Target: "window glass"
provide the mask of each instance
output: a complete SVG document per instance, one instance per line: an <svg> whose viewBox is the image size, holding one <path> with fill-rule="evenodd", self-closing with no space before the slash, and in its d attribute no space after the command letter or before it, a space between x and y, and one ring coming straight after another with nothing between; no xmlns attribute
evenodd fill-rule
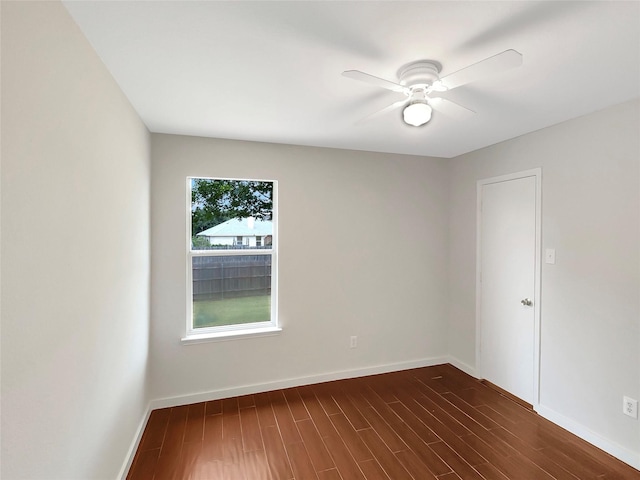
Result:
<svg viewBox="0 0 640 480"><path fill-rule="evenodd" d="M190 316L187 333L198 334L222 330L254 328L262 326L276 326L275 304L272 289L275 273L274 182L268 181L190 178L189 185L191 194L190 243Z"/></svg>

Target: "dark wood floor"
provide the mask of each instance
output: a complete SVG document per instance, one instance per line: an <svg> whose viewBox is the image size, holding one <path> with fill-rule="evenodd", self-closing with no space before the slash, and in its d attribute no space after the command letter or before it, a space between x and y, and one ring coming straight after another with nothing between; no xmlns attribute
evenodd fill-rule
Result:
<svg viewBox="0 0 640 480"><path fill-rule="evenodd" d="M132 480L144 479L307 480L410 479L423 480L512 479L517 480L538 479L579 480L592 479L640 479L639 472L517 404L450 365L442 365L394 373L313 385L152 411L128 478Z"/></svg>

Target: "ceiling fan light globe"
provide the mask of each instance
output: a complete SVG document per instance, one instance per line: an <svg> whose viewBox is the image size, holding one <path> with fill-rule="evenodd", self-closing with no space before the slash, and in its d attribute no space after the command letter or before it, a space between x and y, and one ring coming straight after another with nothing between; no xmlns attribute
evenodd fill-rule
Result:
<svg viewBox="0 0 640 480"><path fill-rule="evenodd" d="M426 103L419 102L417 103L413 103L404 108L403 113L403 119L406 124L413 126L420 126L425 124L429 122L431 118L432 112L432 108Z"/></svg>

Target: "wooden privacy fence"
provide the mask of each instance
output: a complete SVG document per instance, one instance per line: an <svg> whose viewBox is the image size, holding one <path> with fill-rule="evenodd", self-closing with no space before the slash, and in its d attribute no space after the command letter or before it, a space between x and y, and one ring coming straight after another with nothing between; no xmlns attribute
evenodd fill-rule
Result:
<svg viewBox="0 0 640 480"><path fill-rule="evenodd" d="M235 255L233 256L204 256L192 257L193 287L193 301L215 300L263 295L269 295L271 291L271 255Z"/></svg>

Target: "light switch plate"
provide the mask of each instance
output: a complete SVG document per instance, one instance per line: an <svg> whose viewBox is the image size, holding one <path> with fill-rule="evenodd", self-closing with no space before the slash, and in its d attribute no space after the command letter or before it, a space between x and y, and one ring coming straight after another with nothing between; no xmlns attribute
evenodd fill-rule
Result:
<svg viewBox="0 0 640 480"><path fill-rule="evenodd" d="M546 249L545 254L545 262L548 264L555 264L556 260L556 254L555 249Z"/></svg>

